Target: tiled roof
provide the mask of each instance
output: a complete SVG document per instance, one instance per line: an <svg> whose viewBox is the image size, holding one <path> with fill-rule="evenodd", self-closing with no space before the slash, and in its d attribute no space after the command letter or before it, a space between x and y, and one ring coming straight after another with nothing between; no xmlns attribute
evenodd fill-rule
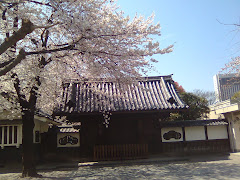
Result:
<svg viewBox="0 0 240 180"><path fill-rule="evenodd" d="M187 107L180 99L175 89L172 78L171 76L159 76L153 77L143 78L134 83L126 85L121 84L117 82L108 82L100 80L98 81L82 81L65 83L63 89L63 103L61 106L60 111L69 113L74 112L93 112L106 111L115 112L119 111L158 110L162 110L173 109L177 110L184 109Z"/></svg>
<svg viewBox="0 0 240 180"><path fill-rule="evenodd" d="M80 129L76 129L72 127L63 127L59 128L60 133L73 133L77 132L78 134L79 130Z"/></svg>
<svg viewBox="0 0 240 180"><path fill-rule="evenodd" d="M60 134L61 133L73 133L78 132L80 131L80 127L81 123L79 122L73 122L75 123L67 124L63 124L60 126L58 126Z"/></svg>
<svg viewBox="0 0 240 180"><path fill-rule="evenodd" d="M210 120L193 120L177 121L172 121L160 122L161 127L181 127L198 126L213 126L224 125L228 125L228 122L226 120L222 119L221 120L217 119L212 120L212 119Z"/></svg>

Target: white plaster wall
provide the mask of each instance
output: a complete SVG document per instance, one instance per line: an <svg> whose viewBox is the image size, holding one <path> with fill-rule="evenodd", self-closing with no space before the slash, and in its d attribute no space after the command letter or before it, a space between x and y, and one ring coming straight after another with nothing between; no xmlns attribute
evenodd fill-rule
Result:
<svg viewBox="0 0 240 180"><path fill-rule="evenodd" d="M49 126L47 122L43 122L35 119L34 122L35 124L34 131L39 131L41 133L47 132L49 127Z"/></svg>
<svg viewBox="0 0 240 180"><path fill-rule="evenodd" d="M224 117L224 115L222 114L217 113L215 109L211 109L210 107L210 111L207 115L209 120L210 119L223 119Z"/></svg>
<svg viewBox="0 0 240 180"><path fill-rule="evenodd" d="M183 136L182 127L164 127L166 128L162 128L161 131L162 142L176 142L183 141ZM166 133L170 131L175 131L181 134L181 138L179 139L172 138L168 140L164 139L163 136L165 133Z"/></svg>
<svg viewBox="0 0 240 180"><path fill-rule="evenodd" d="M34 120L34 125L35 123L34 129L34 133L36 131L40 131L40 126L41 126L39 121L38 120Z"/></svg>
<svg viewBox="0 0 240 180"><path fill-rule="evenodd" d="M229 125L229 134L231 149L233 152L240 151L240 126L239 121L236 121L236 119L238 116L239 115L234 115L233 111L228 113L224 114L227 119L228 119Z"/></svg>
<svg viewBox="0 0 240 180"><path fill-rule="evenodd" d="M36 143L40 143L41 141L41 135L40 137L40 141L38 142L34 141L36 140L35 134L36 136L35 132L38 131L41 133L40 129L41 131L41 122L37 120L34 119L34 123L35 125L33 131L33 142Z"/></svg>
<svg viewBox="0 0 240 180"><path fill-rule="evenodd" d="M235 150L240 151L240 122L239 121L237 122L232 122L232 126L233 128L232 129L233 133L233 137L235 140Z"/></svg>
<svg viewBox="0 0 240 180"><path fill-rule="evenodd" d="M185 137L186 141L204 140L206 140L205 131L204 126L194 126L190 127L185 127Z"/></svg>
<svg viewBox="0 0 240 180"><path fill-rule="evenodd" d="M34 119L35 127L34 125L33 135L33 139L34 143L40 143L41 141L41 135L40 138L40 142L36 142L35 139L35 132L38 131L39 131L40 134L45 132L49 132L48 131L49 126L47 122L44 122Z"/></svg>
<svg viewBox="0 0 240 180"><path fill-rule="evenodd" d="M57 147L79 147L80 145L80 134L78 133L58 133L57 136ZM78 139L78 143L74 145L73 145L69 143L65 145L63 145L59 144L59 139L65 137L66 136L69 135L77 138Z"/></svg>
<svg viewBox="0 0 240 180"><path fill-rule="evenodd" d="M49 127L48 123L41 122L40 131L40 133L48 132Z"/></svg>
<svg viewBox="0 0 240 180"><path fill-rule="evenodd" d="M227 127L226 125L223 125L219 126L207 126L208 138L209 140L214 139L228 139Z"/></svg>

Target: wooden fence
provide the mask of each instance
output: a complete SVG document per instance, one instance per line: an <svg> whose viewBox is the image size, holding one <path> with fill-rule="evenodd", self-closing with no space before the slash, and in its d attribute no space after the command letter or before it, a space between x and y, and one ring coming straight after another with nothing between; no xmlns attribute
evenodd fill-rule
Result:
<svg viewBox="0 0 240 180"><path fill-rule="evenodd" d="M148 145L146 144L123 144L119 145L98 145L94 146L94 160L120 160L129 159L146 158L148 154Z"/></svg>

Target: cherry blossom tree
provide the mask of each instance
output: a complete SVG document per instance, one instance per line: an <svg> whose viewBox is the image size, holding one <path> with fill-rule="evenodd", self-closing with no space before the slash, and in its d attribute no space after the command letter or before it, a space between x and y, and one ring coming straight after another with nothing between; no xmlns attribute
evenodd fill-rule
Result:
<svg viewBox="0 0 240 180"><path fill-rule="evenodd" d="M222 70L223 72L228 73L236 73L238 76L240 72L240 56L235 56L237 57L232 58L230 62L226 64L224 68Z"/></svg>
<svg viewBox="0 0 240 180"><path fill-rule="evenodd" d="M239 53L239 43L240 37L239 35L240 25L239 23L235 23L229 24L223 23L219 21L218 21L219 23L224 25L227 26L231 26L235 28L230 32L235 32L234 35L233 40L234 38L234 43L232 49L233 52L234 50L235 57L232 58L229 62L225 64L225 66L221 71L225 73L236 73L238 76L240 72L240 56L238 55Z"/></svg>
<svg viewBox="0 0 240 180"><path fill-rule="evenodd" d="M33 155L33 140L34 114L37 109L41 109L50 114L60 101L61 86L65 79L75 79L100 77L109 78L116 78L122 82L126 82L131 79L139 76L151 68L151 62L158 62L151 58L154 54L162 54L172 52L172 45L160 50L159 42L153 40L160 35L160 24L153 24L154 15L146 19L141 16L136 16L131 20L121 12L113 0L2 0L0 4L1 19L0 24L0 98L1 110L7 110L13 113L21 112L23 124L23 169L22 176L38 176L35 166Z"/></svg>

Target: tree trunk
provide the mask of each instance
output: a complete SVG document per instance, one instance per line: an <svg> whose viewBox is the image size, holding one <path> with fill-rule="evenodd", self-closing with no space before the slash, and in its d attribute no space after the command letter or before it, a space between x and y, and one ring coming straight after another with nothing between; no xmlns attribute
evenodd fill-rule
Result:
<svg viewBox="0 0 240 180"><path fill-rule="evenodd" d="M36 171L36 167L34 155L33 133L34 125L34 110L32 113L30 109L26 109L28 110L23 110L22 120L23 122L22 132L23 138L23 145L22 160L23 166L22 173L22 177L34 177L39 176Z"/></svg>

